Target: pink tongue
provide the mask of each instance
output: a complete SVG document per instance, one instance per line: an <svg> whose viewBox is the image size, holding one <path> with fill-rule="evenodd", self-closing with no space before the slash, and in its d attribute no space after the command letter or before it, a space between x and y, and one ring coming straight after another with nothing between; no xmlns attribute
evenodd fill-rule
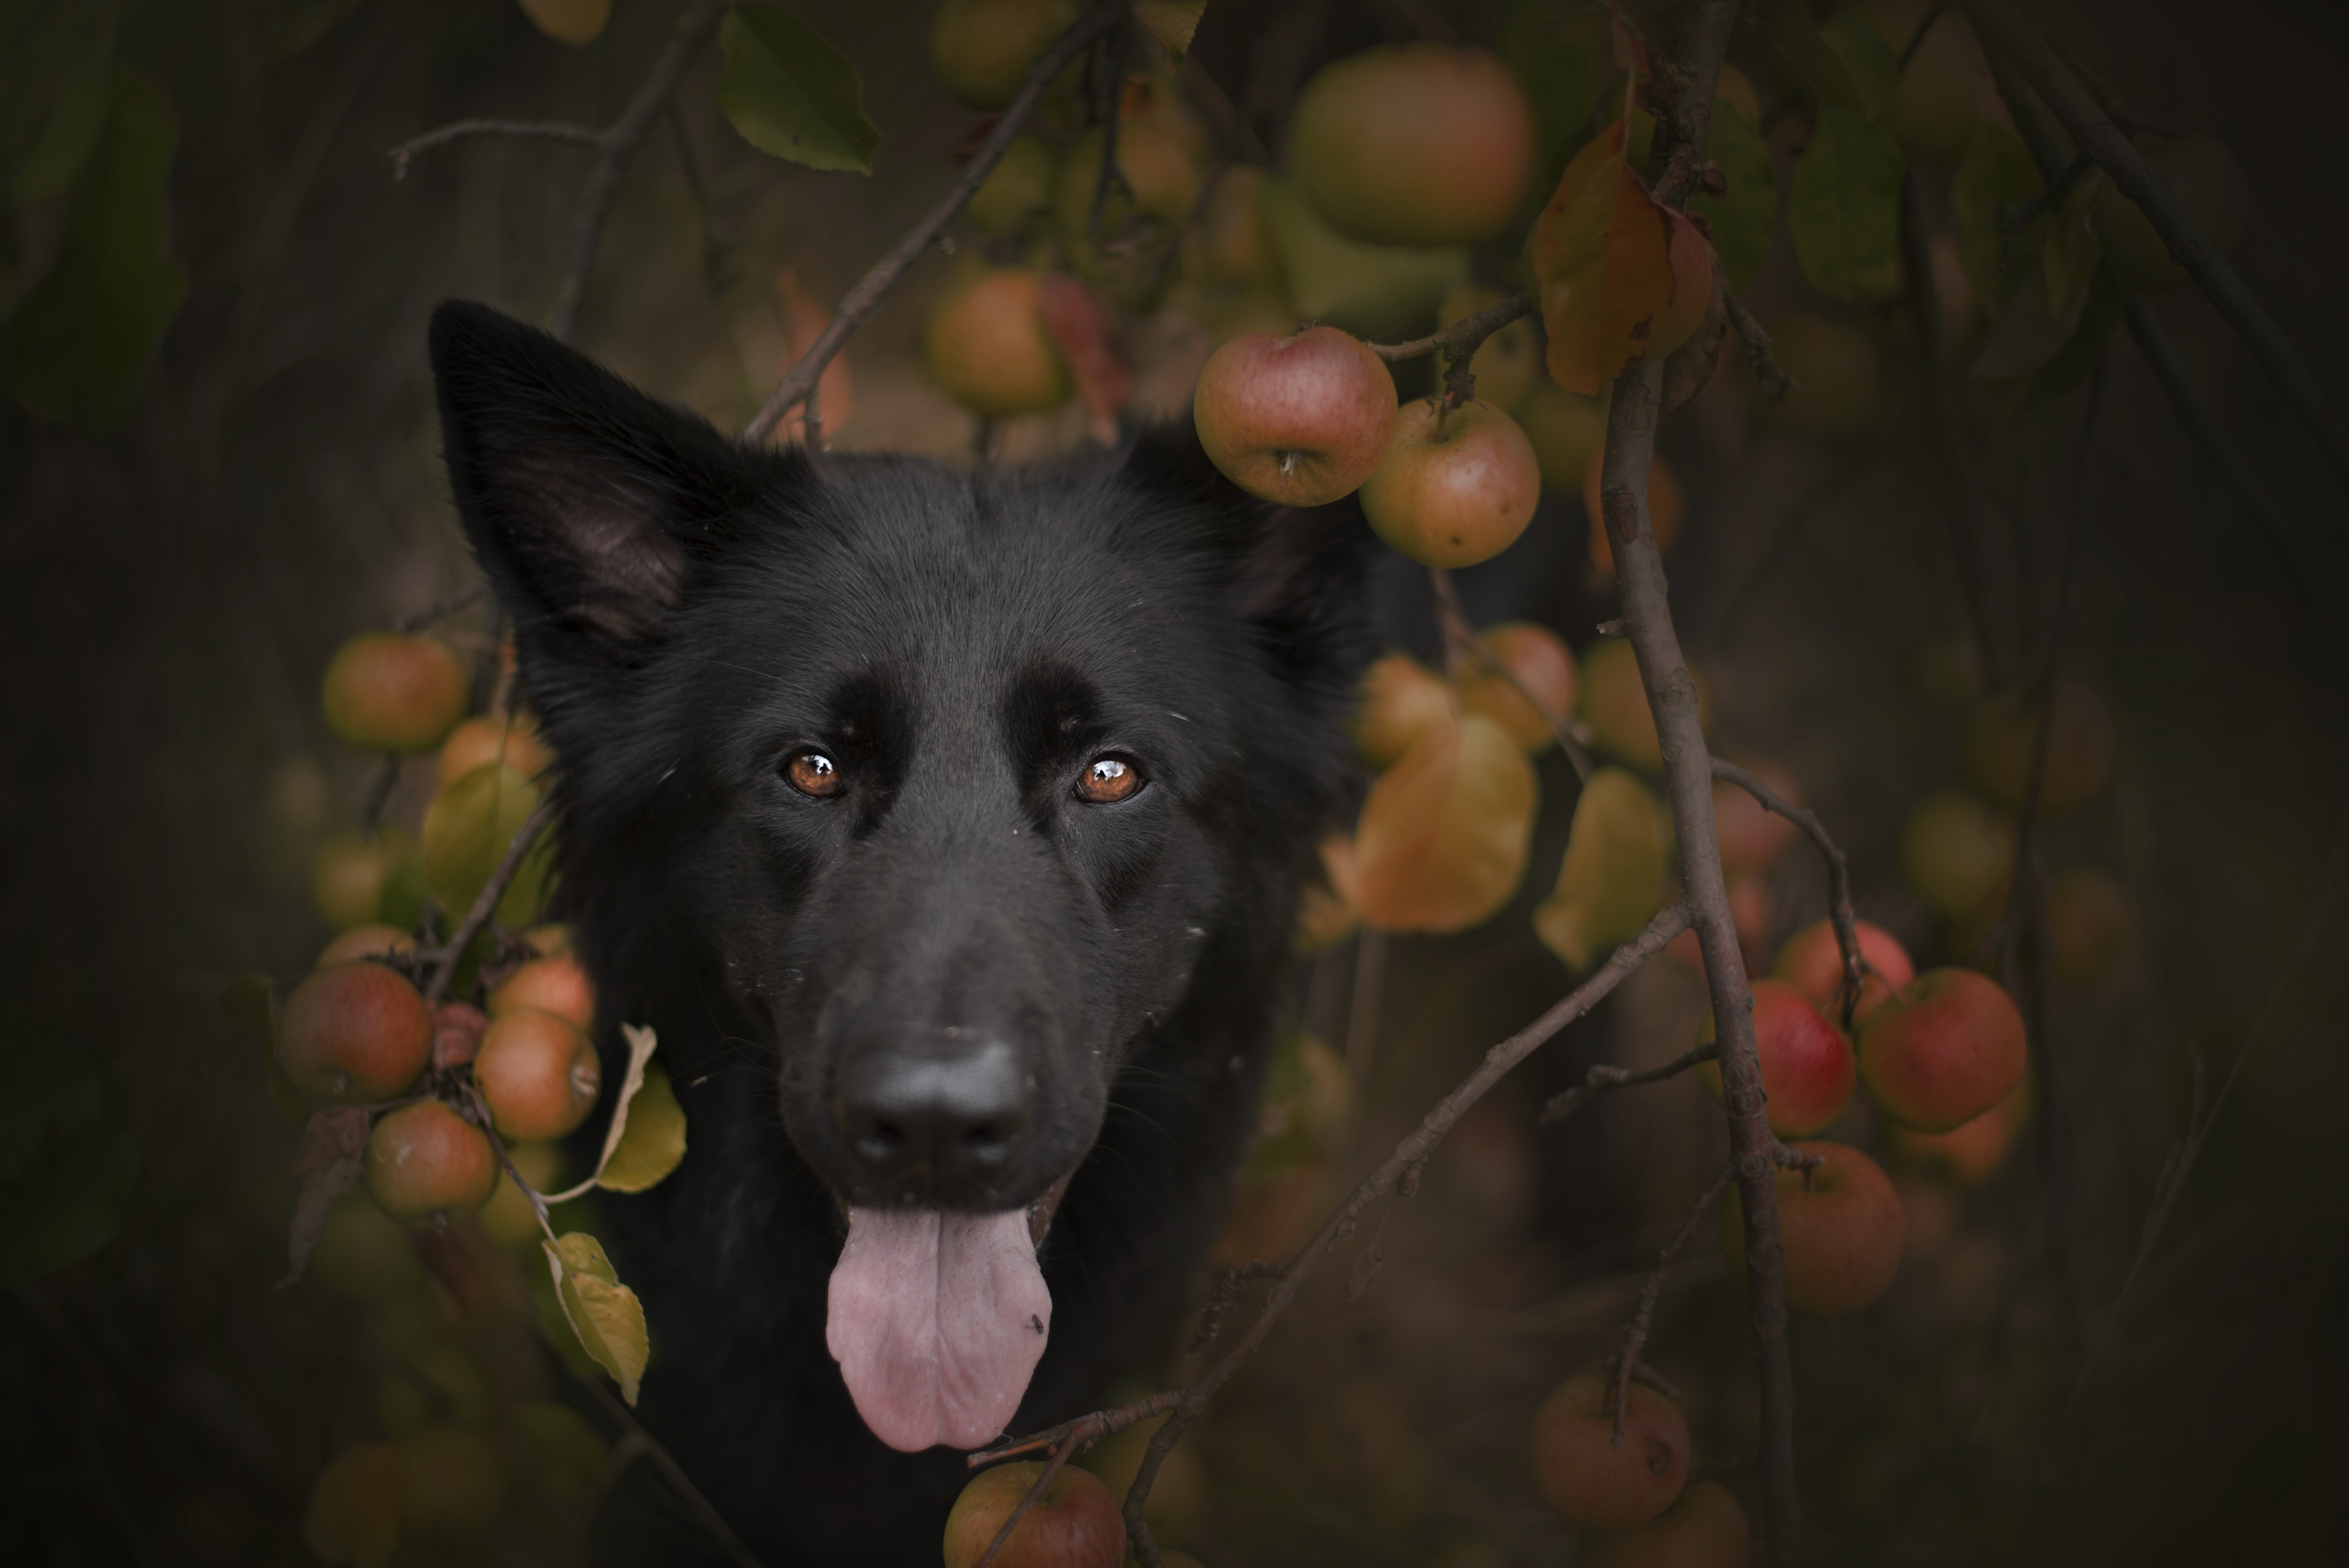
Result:
<svg viewBox="0 0 2349 1568"><path fill-rule="evenodd" d="M978 1215L916 1209L850 1209L849 1238L829 1282L827 1342L859 1411L872 1431L891 1448L912 1453L937 1444L965 1449L978 1448L1004 1432L1047 1343L1052 1302L1036 1263L1026 1212Z"/></svg>

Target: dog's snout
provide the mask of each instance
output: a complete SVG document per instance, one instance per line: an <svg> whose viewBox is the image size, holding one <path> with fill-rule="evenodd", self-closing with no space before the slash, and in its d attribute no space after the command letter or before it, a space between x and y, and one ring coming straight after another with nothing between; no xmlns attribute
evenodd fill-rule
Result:
<svg viewBox="0 0 2349 1568"><path fill-rule="evenodd" d="M1033 1080L1015 1047L996 1038L944 1049L872 1047L854 1053L842 1067L834 1106L841 1130L854 1156L879 1185L905 1199L949 1202L996 1179L1009 1163L1033 1109Z"/></svg>

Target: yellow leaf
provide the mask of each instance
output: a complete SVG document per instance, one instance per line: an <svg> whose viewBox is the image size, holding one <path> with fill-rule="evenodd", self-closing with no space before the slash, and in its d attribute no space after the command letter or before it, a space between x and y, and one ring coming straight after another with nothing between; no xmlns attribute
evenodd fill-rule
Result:
<svg viewBox="0 0 2349 1568"><path fill-rule="evenodd" d="M595 1184L609 1191L632 1193L648 1190L675 1170L686 1152L687 1129L685 1117L666 1071L654 1065L646 1070L641 1087L629 1109L624 1132L605 1159Z"/></svg>
<svg viewBox="0 0 2349 1568"><path fill-rule="evenodd" d="M1611 766L1596 772L1585 785L1578 801L1556 891L1533 913L1534 927L1541 941L1576 971L1588 970L1598 954L1636 935L1657 911L1667 846L1652 798L1632 773Z"/></svg>
<svg viewBox="0 0 2349 1568"><path fill-rule="evenodd" d="M1553 380L1568 389L1591 396L1630 368L1669 354L1692 334L1711 298L1713 260L1710 244L1683 214L1661 207L1624 160L1625 125L1619 119L1575 156L1535 225L1531 238L1533 270L1549 345L1547 362Z"/></svg>
<svg viewBox="0 0 2349 1568"><path fill-rule="evenodd" d="M649 1352L648 1332L641 1304L633 1292L620 1283L600 1243L585 1233L569 1233L554 1242L543 1243L565 1317L587 1354L620 1384L623 1400L634 1407Z"/></svg>
<svg viewBox="0 0 2349 1568"><path fill-rule="evenodd" d="M603 1178L624 1142L638 1093L645 1086L648 1062L657 1047L657 1035L651 1027L625 1024L620 1026L630 1057L616 1098L614 1113L594 1175L572 1189L545 1195L549 1205L574 1200L605 1182ZM661 1180L683 1155L683 1116L671 1093L667 1098L668 1106L676 1111L676 1158L644 1179L639 1186L615 1188L626 1191L639 1191ZM639 1176L649 1168L649 1156L661 1146L658 1142L648 1145L629 1169Z"/></svg>
<svg viewBox="0 0 2349 1568"><path fill-rule="evenodd" d="M1357 897L1365 923L1381 930L1453 932L1480 923L1506 903L1523 875L1538 792L1531 767L1506 732L1486 718L1448 714L1424 729L1398 763L1374 784L1363 810L1356 835Z"/></svg>
<svg viewBox="0 0 2349 1568"><path fill-rule="evenodd" d="M1136 0L1133 8L1134 18L1165 46L1171 62L1179 67L1203 16L1208 0Z"/></svg>

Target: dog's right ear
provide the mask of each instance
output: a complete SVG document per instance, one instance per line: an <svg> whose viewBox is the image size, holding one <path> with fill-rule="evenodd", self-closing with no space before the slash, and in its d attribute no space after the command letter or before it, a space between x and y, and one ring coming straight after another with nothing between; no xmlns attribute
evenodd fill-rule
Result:
<svg viewBox="0 0 2349 1568"><path fill-rule="evenodd" d="M474 550L515 625L526 665L637 665L658 646L691 587L698 562L722 549L792 458L747 453L690 412L657 401L553 337L482 304L451 300L434 312L429 340L446 460L458 508Z"/></svg>

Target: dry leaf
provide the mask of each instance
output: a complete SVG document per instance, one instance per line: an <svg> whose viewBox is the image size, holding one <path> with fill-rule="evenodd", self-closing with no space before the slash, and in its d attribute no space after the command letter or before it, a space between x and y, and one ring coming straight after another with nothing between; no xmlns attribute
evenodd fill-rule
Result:
<svg viewBox="0 0 2349 1568"><path fill-rule="evenodd" d="M605 1158L595 1185L606 1190L629 1193L643 1191L657 1184L676 1169L686 1152L687 1120L665 1070L656 1065L647 1067L641 1088L630 1104L625 1132Z"/></svg>
<svg viewBox="0 0 2349 1568"><path fill-rule="evenodd" d="M1506 903L1523 875L1537 793L1533 769L1507 734L1486 718L1448 715L1424 730L1399 762L1374 784L1362 811L1356 835L1358 899L1366 924L1390 931L1453 932L1480 923Z"/></svg>
<svg viewBox="0 0 2349 1568"><path fill-rule="evenodd" d="M1576 155L1533 229L1531 259L1549 346L1547 363L1553 380L1570 390L1591 396L1630 367L1672 352L1694 331L1713 296L1713 259L1711 244L1685 215L1660 207L1624 160L1625 125L1619 120Z"/></svg>
<svg viewBox="0 0 2349 1568"><path fill-rule="evenodd" d="M370 1129L370 1113L362 1108L343 1108L312 1114L291 1169L297 1183L297 1194L289 1235L289 1272L279 1283L279 1289L293 1284L305 1272L336 1204L359 1178Z"/></svg>
<svg viewBox="0 0 2349 1568"><path fill-rule="evenodd" d="M1065 273L1045 273L1038 280L1038 308L1045 325L1060 349L1091 415L1090 435L1104 446L1117 441L1118 422L1133 389L1133 377L1118 334L1116 317L1100 295L1081 281Z"/></svg>
<svg viewBox="0 0 2349 1568"><path fill-rule="evenodd" d="M1618 767L1599 769L1585 785L1577 805L1556 891L1534 912L1533 923L1539 939L1575 971L1587 971L1598 954L1637 934L1658 910L1666 848L1652 798L1634 775Z"/></svg>
<svg viewBox="0 0 2349 1568"><path fill-rule="evenodd" d="M629 1049L629 1060L618 1088L612 1119L595 1173L585 1181L560 1193L545 1194L545 1200L550 1205L574 1200L596 1187L601 1174L612 1160L625 1136L634 1099L644 1084L647 1067L658 1044L657 1033L649 1027L623 1024L620 1028Z"/></svg>

